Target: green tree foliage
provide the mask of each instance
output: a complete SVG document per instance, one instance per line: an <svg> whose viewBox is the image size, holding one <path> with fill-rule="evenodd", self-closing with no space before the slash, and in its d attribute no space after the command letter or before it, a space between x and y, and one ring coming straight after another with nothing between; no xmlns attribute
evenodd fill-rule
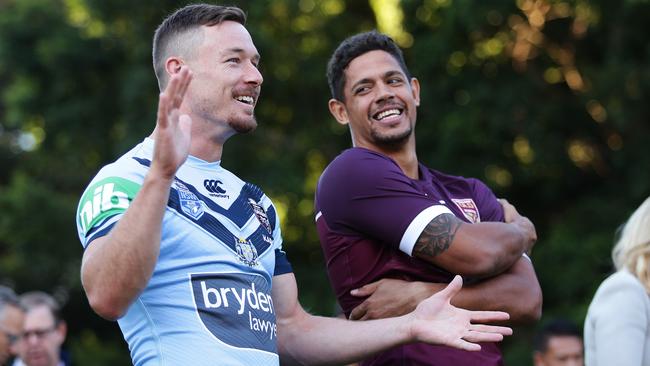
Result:
<svg viewBox="0 0 650 366"><path fill-rule="evenodd" d="M264 86L257 112L260 126L251 136L236 136L226 145L223 164L247 180L260 184L276 203L282 216L285 245L297 273L303 304L316 313L333 314L335 307L313 223L313 194L319 174L329 161L351 143L346 128L335 123L327 109L326 61L337 44L348 35L378 27L394 36L404 48L408 66L422 84L422 102L417 129L419 158L426 164L446 172L484 179L499 195L507 198L536 223L540 240L532 256L545 294L544 317L567 316L581 323L594 290L611 269L609 255L614 231L650 192L649 118L650 60L649 1L561 0L474 1L460 0L348 1L338 0L235 1L248 12L251 33L262 56ZM72 329L68 343L80 364L128 364L128 353L116 326L95 316L88 307L79 282L79 266L82 253L74 228L74 212L81 192L100 166L115 159L153 129L158 89L151 69L150 44L154 29L165 15L183 5L184 1L0 0L0 271L0 281L14 285L18 291L44 289L67 302L65 313ZM531 327L520 329L505 347L510 364L528 364Z"/></svg>

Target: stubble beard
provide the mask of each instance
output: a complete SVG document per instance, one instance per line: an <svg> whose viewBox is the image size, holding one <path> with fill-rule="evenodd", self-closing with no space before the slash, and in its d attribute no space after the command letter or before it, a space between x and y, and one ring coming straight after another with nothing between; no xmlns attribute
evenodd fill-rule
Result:
<svg viewBox="0 0 650 366"><path fill-rule="evenodd" d="M228 125L239 134L249 133L255 130L257 126L257 122L255 116L251 115L247 120L235 118L230 118L227 122Z"/></svg>
<svg viewBox="0 0 650 366"><path fill-rule="evenodd" d="M376 144L385 148L389 150L397 150L404 146L413 132L413 129L410 125L407 130L393 134L387 133L382 133L373 128L371 131L371 136Z"/></svg>

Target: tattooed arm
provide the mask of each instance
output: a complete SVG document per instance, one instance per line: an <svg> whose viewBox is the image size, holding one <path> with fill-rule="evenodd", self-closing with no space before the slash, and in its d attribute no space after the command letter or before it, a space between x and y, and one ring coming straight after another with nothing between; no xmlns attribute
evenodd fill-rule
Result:
<svg viewBox="0 0 650 366"><path fill-rule="evenodd" d="M506 218L507 223L497 222L486 222L474 224L465 223L452 214L446 213L439 215L430 221L419 236L412 250L412 255L430 262L450 272L475 278L487 278L505 272L527 252L531 249L536 239L536 234L533 224L526 218L515 212L509 212L510 217Z"/></svg>

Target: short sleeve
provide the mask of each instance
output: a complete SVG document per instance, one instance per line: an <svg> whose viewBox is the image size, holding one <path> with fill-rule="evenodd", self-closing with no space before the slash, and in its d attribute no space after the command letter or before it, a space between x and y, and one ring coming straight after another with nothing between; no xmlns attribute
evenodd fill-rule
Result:
<svg viewBox="0 0 650 366"><path fill-rule="evenodd" d="M486 222L504 222L504 215L503 208L490 188L481 181L477 179L469 179L473 190L473 195L474 199L477 204L480 213L481 221Z"/></svg>
<svg viewBox="0 0 650 366"><path fill-rule="evenodd" d="M140 188L140 184L124 178L115 176L110 176L93 180L84 193L79 203L76 218L78 234L84 249L93 240L109 233L112 228L127 209L135 197Z"/></svg>
<svg viewBox="0 0 650 366"><path fill-rule="evenodd" d="M446 212L451 213L447 208L434 202L419 190L392 159L372 151L359 148L353 148L342 153L330 164L321 177L316 191L316 215L325 220L330 230L343 234L371 238L379 242L401 249L409 254L415 241L427 224L438 215ZM439 208L428 209L434 206Z"/></svg>

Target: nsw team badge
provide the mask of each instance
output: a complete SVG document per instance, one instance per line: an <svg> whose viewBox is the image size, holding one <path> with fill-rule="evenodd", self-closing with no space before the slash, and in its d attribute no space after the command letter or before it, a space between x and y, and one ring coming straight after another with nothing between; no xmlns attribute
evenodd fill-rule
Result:
<svg viewBox="0 0 650 366"><path fill-rule="evenodd" d="M472 223L476 223L480 222L480 216L479 211L476 205L473 200L474 199L469 198L461 199L455 199L453 198L451 199L462 212L465 217Z"/></svg>
<svg viewBox="0 0 650 366"><path fill-rule="evenodd" d="M195 220L197 220L203 215L204 211L203 202L183 184L177 181L175 183L177 189L179 200L180 206L183 212L190 216Z"/></svg>
<svg viewBox="0 0 650 366"><path fill-rule="evenodd" d="M266 213L263 207L252 199L250 198L249 197L248 201L255 215L262 226L267 230L269 234L272 234L272 229Z"/></svg>
<svg viewBox="0 0 650 366"><path fill-rule="evenodd" d="M258 256L257 250L250 240L239 238L235 238L235 244L237 255L240 261L245 264L252 267L258 264L257 260Z"/></svg>

